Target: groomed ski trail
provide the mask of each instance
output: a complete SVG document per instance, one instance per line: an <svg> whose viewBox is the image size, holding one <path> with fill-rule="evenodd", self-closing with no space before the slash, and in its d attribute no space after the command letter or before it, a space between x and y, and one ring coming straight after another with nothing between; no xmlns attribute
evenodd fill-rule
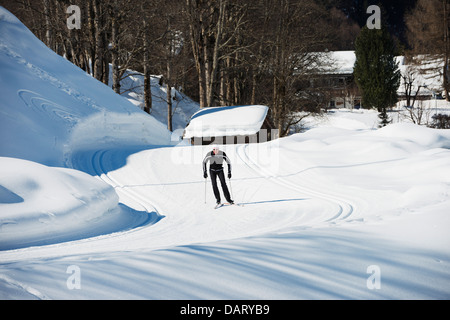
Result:
<svg viewBox="0 0 450 320"><path fill-rule="evenodd" d="M311 172L314 167L309 167L300 171L286 172L282 172L281 167L298 168L300 164L291 162L288 157L279 158L278 161L289 161L289 166L279 163L275 168L271 165L260 164L257 158L250 155L249 149L252 145L239 145L236 149L236 153L242 162L257 175L263 177L272 183L298 192L299 197L312 198L320 199L326 209L320 213L315 213L321 218L317 219L318 223L322 222L335 223L339 221L348 219L355 214L355 199L351 200L347 198L347 194L337 193L329 188L326 183L318 183L319 177ZM272 151L267 151L279 154L281 150L276 150L277 147L268 146Z"/></svg>

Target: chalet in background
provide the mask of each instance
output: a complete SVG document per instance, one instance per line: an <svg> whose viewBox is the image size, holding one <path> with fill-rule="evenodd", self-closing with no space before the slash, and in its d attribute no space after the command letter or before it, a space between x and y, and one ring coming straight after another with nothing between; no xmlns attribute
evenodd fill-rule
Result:
<svg viewBox="0 0 450 320"><path fill-rule="evenodd" d="M361 94L359 89L354 80L353 70L356 58L354 51L331 51L323 53L322 67L319 72L312 76L310 82L311 87L315 88L324 94L327 98L326 108L344 108L351 109L361 107ZM417 100L424 100L438 98L442 98L444 90L443 85L442 71L444 60L438 56L426 55L420 55L412 57L398 56L396 58L401 74L401 81L398 90L398 96L399 100L406 100L408 95L416 96Z"/></svg>

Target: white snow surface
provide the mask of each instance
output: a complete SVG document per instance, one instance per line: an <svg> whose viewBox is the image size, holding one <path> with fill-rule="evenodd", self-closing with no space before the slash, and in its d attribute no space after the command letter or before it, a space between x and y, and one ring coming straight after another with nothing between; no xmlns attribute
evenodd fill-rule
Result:
<svg viewBox="0 0 450 320"><path fill-rule="evenodd" d="M172 126L173 130L179 132L181 135L193 114L199 110L199 104L195 102L173 86L171 91L172 109ZM136 71L130 70L125 71L125 76L121 81L121 95L126 98L132 103L142 109L144 109L144 99L145 95L144 90L144 75ZM152 100L152 106L150 114L156 119L167 126L168 119L167 114L168 110L167 105L167 85L163 84L161 86L161 76L151 76L150 80L151 84ZM110 72L110 80L109 85L112 86L112 72Z"/></svg>
<svg viewBox="0 0 450 320"><path fill-rule="evenodd" d="M20 158L56 166L69 165L65 162L70 160L70 154L79 148L84 149L90 146L97 148L117 144L118 140L128 144L167 144L170 140L170 131L164 130L165 126L142 111L125 98L118 95L113 95L109 87L94 79L83 71L49 49L40 41L17 19L3 8L0 12L0 56L1 78L0 76L1 127L0 143L3 156Z"/></svg>
<svg viewBox="0 0 450 320"><path fill-rule="evenodd" d="M322 54L322 58L324 61L322 68L325 69L322 71L326 73L343 74L349 74L353 73L354 64L356 60L356 56L354 51L330 51Z"/></svg>
<svg viewBox="0 0 450 320"><path fill-rule="evenodd" d="M423 127L408 123L398 123L376 130L377 113L337 111L324 118L307 123L310 129L303 133L261 144L221 146L233 163L233 178L228 182L235 201L244 206L227 206L214 210L214 199L209 181L203 180L201 163L209 146L170 145L170 134L162 124L49 50L6 10L0 8L0 138L0 298L5 299L450 299L450 131Z"/></svg>

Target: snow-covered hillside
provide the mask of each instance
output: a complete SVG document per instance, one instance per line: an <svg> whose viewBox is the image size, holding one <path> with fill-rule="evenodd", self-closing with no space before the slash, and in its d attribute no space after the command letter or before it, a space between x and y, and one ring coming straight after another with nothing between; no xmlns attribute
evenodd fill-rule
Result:
<svg viewBox="0 0 450 320"><path fill-rule="evenodd" d="M226 206L215 210L210 180L204 181L201 164L209 146L171 145L170 134L162 124L49 50L6 10L0 8L0 129L0 298L5 299L450 299L450 131L430 129L407 123L398 123L376 130L377 112L336 112L325 119L308 123L309 131L261 144L222 146L233 163L233 178L228 181L234 200L244 206Z"/></svg>
<svg viewBox="0 0 450 320"><path fill-rule="evenodd" d="M172 126L174 131L183 131L183 130L189 122L191 116L199 110L199 105L176 88L172 88ZM139 72L128 70L124 76L124 78L121 82L121 95L126 98L136 106L142 109L144 108L144 76ZM167 126L168 117L167 116L167 92L166 85L161 83L161 76L152 76L151 79L152 103L151 115L156 119ZM112 77L110 80L110 85L112 82Z"/></svg>
<svg viewBox="0 0 450 320"><path fill-rule="evenodd" d="M70 166L78 151L95 150L120 144L131 146L154 144L169 144L171 135L160 122L137 108L126 99L113 93L111 89L89 76L84 72L50 50L6 10L1 9L0 14L0 97L1 117L0 121L1 169L1 203L8 203L6 207L2 204L0 243L2 249L72 240L134 227L154 218L135 214L118 203L118 197L111 187L82 172L48 166Z"/></svg>
<svg viewBox="0 0 450 320"><path fill-rule="evenodd" d="M1 109L2 113L0 142L3 156L16 157L59 166L64 165L74 148L85 148L85 145L105 146L113 142L122 141L128 144L167 144L170 140L170 134L163 125L137 108L125 98L112 93L110 88L97 81L63 58L50 50L16 19L3 8L0 12L0 33L1 75L0 79Z"/></svg>

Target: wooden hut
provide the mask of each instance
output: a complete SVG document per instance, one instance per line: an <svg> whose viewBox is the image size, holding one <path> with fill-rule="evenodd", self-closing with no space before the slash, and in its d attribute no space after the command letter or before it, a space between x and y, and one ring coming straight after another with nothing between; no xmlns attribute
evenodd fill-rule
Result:
<svg viewBox="0 0 450 320"><path fill-rule="evenodd" d="M250 105L246 106L236 106L214 107L204 108L195 113L191 118L184 132L183 139L190 139L191 144L196 145L220 144L255 143L268 141L273 137L274 133L266 118L268 110L268 106L258 105Z"/></svg>

